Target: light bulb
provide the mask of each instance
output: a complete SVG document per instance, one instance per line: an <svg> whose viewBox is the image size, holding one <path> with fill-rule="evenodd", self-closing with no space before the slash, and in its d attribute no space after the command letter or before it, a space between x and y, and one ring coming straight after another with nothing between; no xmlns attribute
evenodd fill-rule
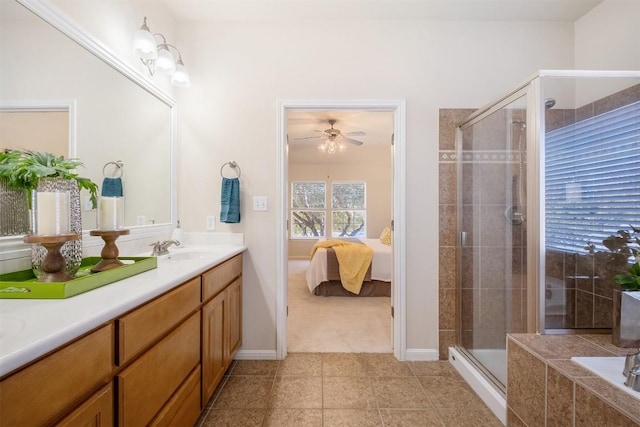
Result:
<svg viewBox="0 0 640 427"><path fill-rule="evenodd" d="M155 63L156 69L167 74L172 75L176 70L176 64L175 60L173 56L166 46L160 45L158 51L158 56Z"/></svg>
<svg viewBox="0 0 640 427"><path fill-rule="evenodd" d="M180 58L176 63L176 69L171 79L171 83L175 86L179 87L186 88L190 86L190 78L188 74L187 70Z"/></svg>
<svg viewBox="0 0 640 427"><path fill-rule="evenodd" d="M158 54L155 40L148 27L145 16L142 26L135 32L133 43L133 52L143 59L152 60L157 58Z"/></svg>

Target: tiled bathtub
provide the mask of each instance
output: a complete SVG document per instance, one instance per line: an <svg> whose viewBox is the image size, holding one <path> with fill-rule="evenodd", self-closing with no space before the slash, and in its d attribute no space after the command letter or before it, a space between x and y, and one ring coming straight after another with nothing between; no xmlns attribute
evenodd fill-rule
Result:
<svg viewBox="0 0 640 427"><path fill-rule="evenodd" d="M616 347L611 343L611 335L556 335L512 334L507 337L507 418L509 426L576 425L597 425L640 426L640 401L629 394L571 360L572 357L621 357L636 350Z"/></svg>

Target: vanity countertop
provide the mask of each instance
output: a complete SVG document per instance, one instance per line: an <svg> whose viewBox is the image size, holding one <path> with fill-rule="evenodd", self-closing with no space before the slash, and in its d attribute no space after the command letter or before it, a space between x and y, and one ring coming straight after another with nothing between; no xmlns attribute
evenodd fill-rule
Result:
<svg viewBox="0 0 640 427"><path fill-rule="evenodd" d="M230 244L172 250L169 256L159 257L157 268L67 299L50 300L21 299L0 299L0 377L128 311L204 272L216 265L244 251L247 247L242 244ZM177 256L172 258L171 255L186 253L191 249L198 251L199 256L181 258Z"/></svg>

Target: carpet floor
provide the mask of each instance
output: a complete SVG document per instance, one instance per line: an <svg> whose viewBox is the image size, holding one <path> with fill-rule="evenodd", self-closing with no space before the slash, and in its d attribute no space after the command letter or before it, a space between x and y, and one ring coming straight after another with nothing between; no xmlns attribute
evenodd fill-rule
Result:
<svg viewBox="0 0 640 427"><path fill-rule="evenodd" d="M326 297L311 295L306 284L305 275L309 262L305 260L288 260L288 333L287 338L288 352L341 353L392 353L391 335L392 323L389 297Z"/></svg>

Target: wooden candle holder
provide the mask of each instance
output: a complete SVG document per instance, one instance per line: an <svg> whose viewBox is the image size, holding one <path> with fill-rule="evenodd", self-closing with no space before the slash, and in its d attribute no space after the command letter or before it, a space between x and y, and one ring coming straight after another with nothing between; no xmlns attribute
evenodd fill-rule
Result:
<svg viewBox="0 0 640 427"><path fill-rule="evenodd" d="M117 259L119 252L118 248L115 243L115 242L119 236L129 234L130 230L126 229L122 229L118 230L94 230L90 231L90 235L95 236L99 236L104 240L105 244L101 252L101 261L90 269L93 273L107 270L124 265L121 261Z"/></svg>
<svg viewBox="0 0 640 427"><path fill-rule="evenodd" d="M26 243L33 243L40 244L47 249L47 253L41 264L41 269L43 273L37 282L63 282L74 279L65 272L66 262L60 251L61 246L66 242L80 239L80 234L74 233L68 234L52 235L27 235L22 239Z"/></svg>

